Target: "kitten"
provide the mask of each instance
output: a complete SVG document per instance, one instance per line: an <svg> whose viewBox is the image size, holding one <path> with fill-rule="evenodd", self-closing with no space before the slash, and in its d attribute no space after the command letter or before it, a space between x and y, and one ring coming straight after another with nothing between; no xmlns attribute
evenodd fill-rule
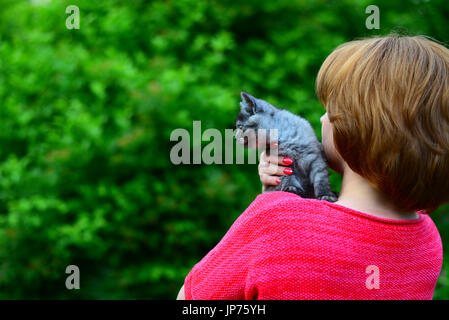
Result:
<svg viewBox="0 0 449 320"><path fill-rule="evenodd" d="M278 155L291 158L293 162L292 166L293 174L282 176L280 185L267 187L265 191L285 191L294 193L305 198L313 198L335 202L337 198L330 188L328 173L328 167L322 146L318 140L309 122L303 118L286 110L278 109L267 102L256 98L245 92L241 92L240 112L237 117L236 126L236 140L246 147L260 148L268 146L275 141L270 141L270 129L277 129ZM256 131L259 129L266 129L267 135L262 137L263 131ZM267 155L270 149L266 149Z"/></svg>

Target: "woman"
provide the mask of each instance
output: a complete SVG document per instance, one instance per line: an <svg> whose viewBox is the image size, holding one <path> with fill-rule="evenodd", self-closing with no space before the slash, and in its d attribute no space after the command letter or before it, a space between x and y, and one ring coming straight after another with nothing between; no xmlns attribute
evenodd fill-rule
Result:
<svg viewBox="0 0 449 320"><path fill-rule="evenodd" d="M336 203L304 198L285 192L271 192L260 194L236 221L217 246L192 268L177 298L198 299L431 299L442 266L442 245L439 233L431 219L423 209L432 210L449 199L449 50L425 37L404 37L388 36L348 42L339 47L325 60L318 74L316 86L318 97L327 111L321 118L323 147L330 167L343 176L340 195ZM276 184L289 160L262 155L259 167L259 175L264 186Z"/></svg>

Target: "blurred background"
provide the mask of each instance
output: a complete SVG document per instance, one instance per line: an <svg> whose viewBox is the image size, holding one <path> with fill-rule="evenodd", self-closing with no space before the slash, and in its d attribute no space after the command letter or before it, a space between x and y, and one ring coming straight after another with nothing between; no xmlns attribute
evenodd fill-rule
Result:
<svg viewBox="0 0 449 320"><path fill-rule="evenodd" d="M445 0L358 1L262 0L233 1L223 0L168 0L164 1L124 0L0 0L0 298L111 299L174 299L189 271L220 239L261 190L256 165L173 165L170 160L170 132L179 127L192 132L193 120L202 120L202 130L233 128L242 89L309 119L320 138L319 117L325 112L315 96L314 82L321 63L338 44L358 38L393 32L428 35L445 43L449 42L449 3ZM432 214L447 248L449 244L449 208L447 204ZM445 251L445 261L434 299L449 299L449 251ZM70 264L78 265L81 275L81 290L67 290L65 269ZM380 10L380 30L368 30L365 25L367 5L376 4ZM71 4L80 8L80 30L66 29L66 8ZM334 190L339 191L340 177L333 173L331 179Z"/></svg>

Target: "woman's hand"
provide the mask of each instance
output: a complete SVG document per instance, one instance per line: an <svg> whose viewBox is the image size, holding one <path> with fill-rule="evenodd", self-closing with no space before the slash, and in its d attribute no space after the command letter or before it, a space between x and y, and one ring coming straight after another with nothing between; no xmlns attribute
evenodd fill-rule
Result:
<svg viewBox="0 0 449 320"><path fill-rule="evenodd" d="M293 160L287 157L271 156L267 156L265 151L263 151L260 156L259 164L258 169L260 180L262 183L262 192L265 192L266 186L275 186L279 184L281 176L286 175L291 175L293 172L291 168L287 167L293 163Z"/></svg>

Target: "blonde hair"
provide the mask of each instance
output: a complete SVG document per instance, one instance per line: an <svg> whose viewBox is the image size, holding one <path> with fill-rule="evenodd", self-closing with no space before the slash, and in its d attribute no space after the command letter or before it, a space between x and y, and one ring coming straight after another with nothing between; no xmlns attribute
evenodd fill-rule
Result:
<svg viewBox="0 0 449 320"><path fill-rule="evenodd" d="M449 49L422 36L408 37L386 36L348 42L340 46L329 55L321 67L317 77L316 88L318 98L325 107L333 127L334 142L337 150L352 170L364 177L393 200L399 208L407 211L424 209L432 210L443 203L449 201Z"/></svg>

